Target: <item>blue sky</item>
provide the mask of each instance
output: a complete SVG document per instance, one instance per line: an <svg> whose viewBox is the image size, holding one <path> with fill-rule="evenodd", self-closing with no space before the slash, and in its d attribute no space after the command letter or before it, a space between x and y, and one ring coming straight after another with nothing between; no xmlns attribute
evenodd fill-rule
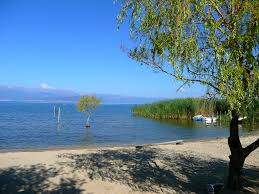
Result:
<svg viewBox="0 0 259 194"><path fill-rule="evenodd" d="M155 73L148 67L142 66L128 58L120 49L121 44L125 46L130 45L128 29L125 24L118 32L116 25L116 16L119 10L119 5L113 3L113 0L98 0L100 1L77 0L0 0L0 85L8 85L30 87L39 87L39 86L69 89L82 93L97 93L116 94L129 96L158 97L176 97L199 96L203 95L204 91L201 86L195 85L190 88L186 87L179 92L175 92L181 83L173 80L172 78L160 73Z"/></svg>

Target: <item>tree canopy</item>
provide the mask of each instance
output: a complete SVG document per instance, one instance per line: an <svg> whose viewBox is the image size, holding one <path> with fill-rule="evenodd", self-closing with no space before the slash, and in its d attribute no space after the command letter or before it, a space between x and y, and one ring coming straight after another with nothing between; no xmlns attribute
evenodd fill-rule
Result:
<svg viewBox="0 0 259 194"><path fill-rule="evenodd" d="M81 96L77 103L77 108L79 112L86 112L89 116L91 112L95 109L96 109L96 108L99 104L100 106L101 100L94 96Z"/></svg>
<svg viewBox="0 0 259 194"><path fill-rule="evenodd" d="M172 76L178 80L182 80L184 84L190 84L194 82L198 82L208 87L209 92L220 96L226 99L229 105L229 110L238 114L250 107L258 96L259 78L259 26L259 0L253 0L246 1L240 0L229 0L225 1L217 0L124 0L122 6L120 13L117 18L119 26L126 20L130 25L130 34L135 43L133 47L126 50L129 56L139 62L151 66L156 70L161 71Z"/></svg>
<svg viewBox="0 0 259 194"><path fill-rule="evenodd" d="M126 50L129 56L139 62L150 66L157 70L172 76L178 80L183 81L183 84L190 84L194 82L200 83L208 87L208 93L220 96L226 100L231 117L230 126L230 134L228 141L231 153L229 166L228 187L234 189L239 189L242 187L241 180L241 170L247 156L254 150L259 147L259 138L251 144L243 148L240 141L238 133L238 121L239 115L252 108L258 98L259 92L259 14L258 8L259 4L258 0L186 0L124 0L122 6L120 13L117 18L119 25L126 20L130 23L130 34L135 43L133 47Z"/></svg>

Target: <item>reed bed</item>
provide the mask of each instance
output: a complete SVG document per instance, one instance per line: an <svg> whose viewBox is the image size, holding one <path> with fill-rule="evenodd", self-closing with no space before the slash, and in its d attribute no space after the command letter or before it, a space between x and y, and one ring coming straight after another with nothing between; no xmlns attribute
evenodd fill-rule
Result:
<svg viewBox="0 0 259 194"><path fill-rule="evenodd" d="M201 114L205 116L215 116L220 114L224 115L227 111L227 105L225 100L220 99L216 99L210 100L202 98L177 98L179 99L166 100L157 102L150 104L138 105L134 107L133 107L132 111L134 115L157 119L183 119L187 120L192 119L193 116Z"/></svg>

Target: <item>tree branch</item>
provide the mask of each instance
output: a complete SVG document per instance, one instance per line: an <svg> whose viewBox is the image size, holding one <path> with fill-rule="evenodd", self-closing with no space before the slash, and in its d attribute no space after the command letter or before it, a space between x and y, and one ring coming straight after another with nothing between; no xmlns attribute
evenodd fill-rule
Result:
<svg viewBox="0 0 259 194"><path fill-rule="evenodd" d="M221 17L225 24L226 24L226 23L225 19L223 15L216 4L213 0L209 0L212 5L215 9L219 16Z"/></svg>
<svg viewBox="0 0 259 194"><path fill-rule="evenodd" d="M211 74L212 75L205 73L203 73L195 72L190 69L186 70L193 74L197 76L204 76L211 77L216 80L219 80L217 79L219 78L215 76ZM218 81L218 82L219 82L220 81Z"/></svg>
<svg viewBox="0 0 259 194"><path fill-rule="evenodd" d="M151 62L147 60L141 59L137 59L129 55L129 57L138 61L141 63L148 65L151 65L158 69L162 72L173 77L177 79L179 79L183 81L192 82L197 82L207 85L211 87L217 91L220 91L218 87L207 81L198 79L187 78L183 76L178 76L165 70L161 67L162 66L154 62Z"/></svg>
<svg viewBox="0 0 259 194"><path fill-rule="evenodd" d="M209 0L209 1L213 7L214 7L216 12L222 20L225 25L226 30L227 28L231 33L230 27L229 29L228 24L225 17L224 16L217 5L213 0ZM226 32L219 27L218 28L224 35L225 33Z"/></svg>
<svg viewBox="0 0 259 194"><path fill-rule="evenodd" d="M244 148L243 149L244 156L246 157L253 151L257 148L259 147L259 138L251 144Z"/></svg>

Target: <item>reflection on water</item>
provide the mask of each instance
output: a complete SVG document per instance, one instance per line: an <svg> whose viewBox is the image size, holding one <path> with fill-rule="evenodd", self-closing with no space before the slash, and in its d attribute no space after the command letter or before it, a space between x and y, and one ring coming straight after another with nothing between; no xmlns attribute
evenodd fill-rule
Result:
<svg viewBox="0 0 259 194"><path fill-rule="evenodd" d="M221 126L216 124L218 123L208 124L201 122L194 122L191 120L173 120L167 119L165 120L160 120L161 123L166 123L171 125L180 126L187 128L206 127L212 127L219 126L219 127Z"/></svg>
<svg viewBox="0 0 259 194"><path fill-rule="evenodd" d="M91 131L88 127L85 131L85 133L80 140L80 144L84 146L86 145L86 141L88 145L95 145L95 141L92 133L91 132Z"/></svg>
<svg viewBox="0 0 259 194"><path fill-rule="evenodd" d="M191 121L173 120L164 120L160 121L133 116L131 112L132 105L103 105L97 108L91 118L91 128L86 130L85 125L86 119L84 113L78 113L74 104L51 104L0 102L0 149L42 148L53 147L82 146L121 144L132 144L155 143L180 139L191 139L217 137L221 137L228 136L229 132L228 128L228 124L218 123L215 125L208 125L201 123L195 123ZM60 119L60 124L58 124L57 117L54 117L53 112L54 105L61 108ZM241 130L241 134L251 133L244 124ZM253 129L258 129L259 127L254 126Z"/></svg>
<svg viewBox="0 0 259 194"><path fill-rule="evenodd" d="M164 119L158 121L162 124L167 124L172 125L179 126L187 128L205 127L212 127L225 128L229 128L230 123L227 121L218 121L214 123L210 123L198 122L200 121L195 122L190 120L176 120ZM241 123L238 125L241 130L249 132L255 131L259 129L259 124L252 124L248 123L244 122L246 123Z"/></svg>

